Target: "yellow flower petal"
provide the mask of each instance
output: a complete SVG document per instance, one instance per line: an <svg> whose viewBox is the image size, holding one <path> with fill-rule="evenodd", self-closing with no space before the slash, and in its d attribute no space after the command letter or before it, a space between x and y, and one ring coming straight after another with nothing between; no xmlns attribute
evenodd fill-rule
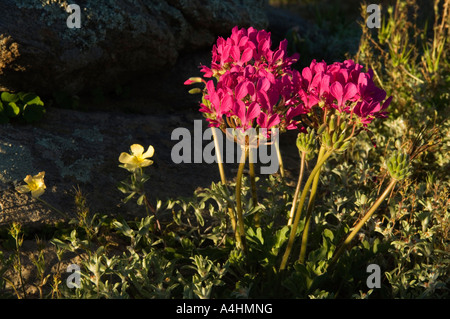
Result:
<svg viewBox="0 0 450 319"><path fill-rule="evenodd" d="M144 147L142 145L138 144L132 144L130 148L132 155L138 156L143 154L144 150Z"/></svg>
<svg viewBox="0 0 450 319"><path fill-rule="evenodd" d="M27 184L28 184L32 183L33 179L34 178L30 175L27 175L24 180Z"/></svg>
<svg viewBox="0 0 450 319"><path fill-rule="evenodd" d="M17 192L21 193L25 193L30 192L30 187L29 189L28 185L20 185L22 186L17 186L16 189Z"/></svg>
<svg viewBox="0 0 450 319"><path fill-rule="evenodd" d="M35 190L33 190L31 191L31 195L33 198L37 198L42 195L45 191L45 187L43 188L39 188Z"/></svg>
<svg viewBox="0 0 450 319"><path fill-rule="evenodd" d="M154 154L154 147L150 145L148 149L142 156L144 158L152 157Z"/></svg>
<svg viewBox="0 0 450 319"><path fill-rule="evenodd" d="M127 153L124 152L120 154L119 158L119 162L123 163L124 164L128 164L133 162L135 157Z"/></svg>
<svg viewBox="0 0 450 319"><path fill-rule="evenodd" d="M148 160L146 159L142 161L139 165L139 167L145 167L153 164L153 161L152 160Z"/></svg>
<svg viewBox="0 0 450 319"><path fill-rule="evenodd" d="M33 177L36 179L41 179L43 180L45 176L45 171L41 171L43 172L40 172L36 175Z"/></svg>

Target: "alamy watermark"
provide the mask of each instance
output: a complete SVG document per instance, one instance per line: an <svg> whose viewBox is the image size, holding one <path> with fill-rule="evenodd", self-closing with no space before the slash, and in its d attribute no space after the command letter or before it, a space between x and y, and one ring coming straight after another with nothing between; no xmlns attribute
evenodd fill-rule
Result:
<svg viewBox="0 0 450 319"><path fill-rule="evenodd" d="M66 282L67 287L71 289L74 288L80 288L81 286L81 275L80 268L81 267L76 264L71 264L67 267L66 272L70 273L70 274L67 279Z"/></svg>
<svg viewBox="0 0 450 319"><path fill-rule="evenodd" d="M376 288L381 288L381 270L379 265L375 264L371 264L367 266L366 271L366 272L371 273L367 278L366 283L367 287L371 289Z"/></svg>
<svg viewBox="0 0 450 319"><path fill-rule="evenodd" d="M66 12L71 14L67 17L66 23L67 27L71 29L77 28L77 29L81 28L81 9L79 5L75 4L69 4L66 8Z"/></svg>
<svg viewBox="0 0 450 319"><path fill-rule="evenodd" d="M381 13L380 6L376 4L371 4L367 6L366 12L370 14L367 19L366 24L368 28L380 28L381 26Z"/></svg>
<svg viewBox="0 0 450 319"><path fill-rule="evenodd" d="M249 162L264 164L260 166L260 174L273 174L277 172L279 167L279 163L276 149L279 142L279 130L272 128L271 130L250 128L243 132L239 129L227 128L224 133L220 129L209 127L203 133L202 126L202 120L194 120L193 137L189 129L181 127L174 129L171 135L171 140L180 141L174 145L171 152L171 159L175 164L186 163L206 163L210 164L219 162L218 152L220 152L223 163L240 163L242 160L242 156L246 146L249 151ZM203 141L211 141L204 148ZM215 133L216 139L212 138Z"/></svg>
<svg viewBox="0 0 450 319"><path fill-rule="evenodd" d="M66 12L71 14L67 17L66 23L67 27L71 29L77 28L81 28L81 9L79 5L75 4L69 4L66 8ZM371 4L367 6L366 12L370 14L367 19L366 24L368 28L381 28L381 12L380 5L376 4Z"/></svg>

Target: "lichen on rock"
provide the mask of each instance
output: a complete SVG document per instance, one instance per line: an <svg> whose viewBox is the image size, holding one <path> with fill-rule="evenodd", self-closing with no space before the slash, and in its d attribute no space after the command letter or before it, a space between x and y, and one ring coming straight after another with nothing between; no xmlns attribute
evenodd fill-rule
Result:
<svg viewBox="0 0 450 319"><path fill-rule="evenodd" d="M19 47L17 43L13 41L13 40L10 36L6 36L0 33L0 74L2 74L3 70L7 66L14 66L14 62L20 55L18 48ZM23 66L22 68L13 67L18 71L24 70Z"/></svg>
<svg viewBox="0 0 450 319"><path fill-rule="evenodd" d="M35 170L32 161L32 156L29 148L25 145L13 143L0 139L0 182L5 183L9 183L15 181L21 180L28 174L32 174Z"/></svg>
<svg viewBox="0 0 450 319"><path fill-rule="evenodd" d="M209 1L155 0L57 0L1 0L0 11L9 13L0 20L0 32L10 42L0 41L0 59L4 64L4 72L0 74L0 87L15 91L32 91L40 95L49 95L56 91L61 91L74 95L98 87L108 90L145 74L153 74L156 82L160 80L157 74L172 68L176 64L180 54L191 53L209 49L217 37L228 34L234 26L262 28L268 26L264 0L229 0L225 1L213 0ZM81 28L69 28L66 23L74 12L66 12L69 4L77 4L80 8ZM20 55L15 66L10 58ZM18 50L8 43L19 43ZM26 68L25 72L16 72L19 67Z"/></svg>

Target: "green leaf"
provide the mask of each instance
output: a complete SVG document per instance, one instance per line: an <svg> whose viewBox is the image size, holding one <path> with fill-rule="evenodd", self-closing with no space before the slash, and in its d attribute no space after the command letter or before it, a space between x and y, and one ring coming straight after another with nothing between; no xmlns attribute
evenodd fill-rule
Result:
<svg viewBox="0 0 450 319"><path fill-rule="evenodd" d="M8 92L2 92L1 97L0 95L1 100L7 103L11 103L11 102L15 103L15 102L19 101L19 96L17 94L13 94Z"/></svg>
<svg viewBox="0 0 450 319"><path fill-rule="evenodd" d="M126 203L132 199L136 194L136 192L131 192L131 194L130 194L125 198L123 200L124 203Z"/></svg>
<svg viewBox="0 0 450 319"><path fill-rule="evenodd" d="M27 93L23 95L21 95L21 100L22 100L24 104L31 105L35 105L44 106L44 104L40 97L33 93Z"/></svg>
<svg viewBox="0 0 450 319"><path fill-rule="evenodd" d="M362 243L362 244L365 249L370 250L370 245L368 241L367 240L363 240Z"/></svg>
<svg viewBox="0 0 450 319"><path fill-rule="evenodd" d="M137 200L137 205L141 206L143 203L143 202L145 195L141 195Z"/></svg>
<svg viewBox="0 0 450 319"><path fill-rule="evenodd" d="M283 228L276 232L276 243L275 248L279 249L288 238L288 236L287 234L290 228L288 227L290 226L284 226Z"/></svg>
<svg viewBox="0 0 450 319"><path fill-rule="evenodd" d="M375 253L375 255L378 251L378 247L380 243L380 239L378 238L376 238L373 243L373 253Z"/></svg>
<svg viewBox="0 0 450 319"><path fill-rule="evenodd" d="M116 220L114 221L113 222L113 226L118 230L124 235L128 237L132 238L136 235L135 234L134 230L130 228L130 226L125 222L127 221L120 222Z"/></svg>
<svg viewBox="0 0 450 319"><path fill-rule="evenodd" d="M323 234L324 237L329 239L331 243L332 241L333 243L334 235L332 231L328 229L324 229Z"/></svg>
<svg viewBox="0 0 450 319"><path fill-rule="evenodd" d="M11 117L15 117L19 115L20 111L20 107L14 102L11 102L6 105L5 106L5 110L8 116Z"/></svg>

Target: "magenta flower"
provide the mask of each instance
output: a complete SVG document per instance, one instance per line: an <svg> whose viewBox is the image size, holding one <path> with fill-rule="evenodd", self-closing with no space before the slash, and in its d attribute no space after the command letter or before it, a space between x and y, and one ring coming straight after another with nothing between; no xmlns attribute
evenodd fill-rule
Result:
<svg viewBox="0 0 450 319"><path fill-rule="evenodd" d="M303 114L309 114L316 107L340 114L346 114L355 125L367 126L374 118L387 116L386 110L392 99L386 99L386 92L375 85L372 71L363 72L363 67L351 60L329 64L324 61L318 62L314 60L300 72L290 67L298 60L298 55L287 56L287 40L281 41L277 49L272 50L271 33L264 30L257 30L251 27L247 29L234 27L229 38L219 37L212 50L211 67L202 66L200 70L205 78L215 78L207 81L197 78L191 78L184 84L204 83L203 98L200 108L210 125L224 129L228 127L238 128L244 131L250 128L260 128L269 129L276 126L282 130L300 129L300 121L296 119ZM322 123L315 123L315 128ZM317 116L313 116L317 122Z"/></svg>
<svg viewBox="0 0 450 319"><path fill-rule="evenodd" d="M239 128L243 131L245 131L250 128L253 127L253 120L258 117L261 111L260 106L255 102L253 102L247 107L243 101L239 100L234 104L234 110L233 108L234 113L239 119L240 124L236 127Z"/></svg>
<svg viewBox="0 0 450 319"><path fill-rule="evenodd" d="M355 84L351 82L345 84L344 88L341 83L339 81L335 81L330 87L330 92L333 97L337 100L337 104L332 106L337 108L340 112L345 112L348 110L348 106L346 106L346 102L351 100L356 94L357 93L357 89Z"/></svg>
<svg viewBox="0 0 450 319"><path fill-rule="evenodd" d="M252 127L270 130L273 127L280 127L284 129L296 129L299 123L293 118L306 112L297 93L297 81L301 78L289 67L298 60L298 55L288 56L287 51L287 40L282 41L276 50L272 50L271 33L264 30L257 30L251 27L249 29L234 27L229 38L219 37L212 51L212 61L210 67L202 66L201 70L205 78L215 77L215 80L205 81L204 97L199 109L205 116L210 125L224 129L229 126L238 128L244 131ZM197 78L192 78L185 82L186 85L199 82Z"/></svg>
<svg viewBox="0 0 450 319"><path fill-rule="evenodd" d="M210 124L210 126L219 127L223 122L223 116L232 109L233 105L233 100L231 95L222 88L216 90L213 79L206 83L206 89L207 93L204 97L206 103L200 103L200 111L207 114L207 120Z"/></svg>
<svg viewBox="0 0 450 319"><path fill-rule="evenodd" d="M264 68L272 72L279 71L283 72L299 59L297 53L291 57L287 57L287 41L285 40L280 43L279 48L275 51L271 51L271 33L264 30L259 31L251 27L247 29L244 28L240 29L236 26L232 30L230 37L226 39L219 37L215 45L213 46L211 67L202 66L201 70L207 78L220 76L235 66L244 67L253 60L253 65L258 68Z"/></svg>
<svg viewBox="0 0 450 319"><path fill-rule="evenodd" d="M269 115L267 113L261 112L257 120L257 124L262 128L269 130L271 128L276 126L281 122L279 114L275 114Z"/></svg>
<svg viewBox="0 0 450 319"><path fill-rule="evenodd" d="M312 107L318 105L324 109L334 109L339 113L345 113L349 114L355 123L361 124L365 127L375 118L386 117L386 109L393 98L386 99L386 92L376 86L373 80L373 73L370 69L367 73L362 72L363 67L351 60L347 60L343 62L336 62L328 65L324 62L317 63L314 59L310 66L303 69L301 75L297 75L299 85L297 90L299 97L308 113Z"/></svg>

